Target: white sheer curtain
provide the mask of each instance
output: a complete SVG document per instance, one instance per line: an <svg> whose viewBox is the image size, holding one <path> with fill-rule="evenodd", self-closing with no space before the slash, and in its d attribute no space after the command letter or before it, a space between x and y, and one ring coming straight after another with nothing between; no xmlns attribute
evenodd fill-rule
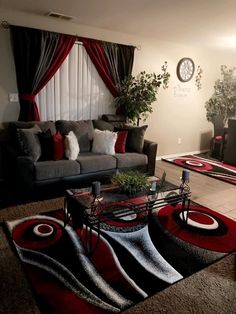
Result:
<svg viewBox="0 0 236 314"><path fill-rule="evenodd" d="M84 47L76 43L60 68L54 76L35 98L38 105L40 116L42 121L49 120L55 121L60 119L69 120L77 120L96 119L103 114L111 113L115 113L115 108L113 104L113 97L103 82L91 61Z"/></svg>

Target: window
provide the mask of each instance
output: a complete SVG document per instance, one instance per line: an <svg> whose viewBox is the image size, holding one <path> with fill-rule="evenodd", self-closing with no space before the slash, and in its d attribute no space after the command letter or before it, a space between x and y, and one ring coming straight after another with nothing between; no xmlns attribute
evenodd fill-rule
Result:
<svg viewBox="0 0 236 314"><path fill-rule="evenodd" d="M113 97L103 82L91 61L84 47L80 44L75 44L69 54L60 68L54 76L36 97L36 100L42 121L51 120L55 121L60 119L69 120L97 119L101 115L105 113L115 113L115 108L113 102Z"/></svg>

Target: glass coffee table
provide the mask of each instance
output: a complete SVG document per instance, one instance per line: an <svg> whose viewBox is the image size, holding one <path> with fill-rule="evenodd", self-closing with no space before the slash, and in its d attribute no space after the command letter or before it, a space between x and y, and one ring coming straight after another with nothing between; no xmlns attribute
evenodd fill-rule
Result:
<svg viewBox="0 0 236 314"><path fill-rule="evenodd" d="M92 255L98 244L100 237L100 232L105 222L110 220L117 221L123 220L127 221L137 219L141 219L143 222L148 223L148 221L153 212L168 204L175 205L181 203L182 205L183 220L187 221L191 193L189 188L183 187L182 186L178 187L167 182L161 189L156 191L157 192L149 191L144 192L134 195L127 195L120 192L118 187L113 185L105 185L101 187L101 195L95 198L92 194L90 188L80 189L70 189L66 191L64 210L64 228L69 224L75 229L83 229L86 233L84 245L87 251L88 255ZM92 234L95 230L97 234L97 239L96 244L92 244Z"/></svg>

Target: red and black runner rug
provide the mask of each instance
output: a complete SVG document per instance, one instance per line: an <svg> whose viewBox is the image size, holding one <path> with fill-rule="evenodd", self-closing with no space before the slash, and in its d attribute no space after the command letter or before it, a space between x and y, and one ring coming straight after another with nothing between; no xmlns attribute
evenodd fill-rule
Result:
<svg viewBox="0 0 236 314"><path fill-rule="evenodd" d="M174 283L196 272L228 254L236 249L236 223L220 214L194 203L191 204L187 222L183 221L186 213L181 212L181 205L172 206L167 204L147 218L136 214L123 218L115 217L111 220L101 223L100 239L92 256L87 255L86 244L86 229L73 229L69 223L64 229L63 222L63 211L59 210L14 221L6 222L12 240L32 286L42 313L58 314L71 313L117 313L164 289ZM91 242L95 246L97 239L97 233L93 230Z"/></svg>
<svg viewBox="0 0 236 314"><path fill-rule="evenodd" d="M236 167L231 165L226 164L222 162L209 158L207 158L207 156L203 154L198 154L196 155L188 155L176 157L168 158L162 158L163 161L169 162L174 164L209 176L229 183L236 185Z"/></svg>

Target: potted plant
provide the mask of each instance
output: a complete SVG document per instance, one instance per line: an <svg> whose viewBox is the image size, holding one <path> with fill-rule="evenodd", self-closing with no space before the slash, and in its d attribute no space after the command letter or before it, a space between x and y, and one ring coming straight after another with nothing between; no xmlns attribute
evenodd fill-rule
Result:
<svg viewBox="0 0 236 314"><path fill-rule="evenodd" d="M120 172L112 176L111 182L119 187L121 192L126 194L133 195L139 192L145 191L146 189L150 187L150 182L148 181L148 177L144 174L138 171L134 171L133 170L125 172Z"/></svg>
<svg viewBox="0 0 236 314"><path fill-rule="evenodd" d="M136 77L132 76L132 75L123 80L120 86L119 92L119 96L115 100L115 104L118 109L118 112L124 114L129 122L135 123L138 125L141 118L145 121L149 113L153 113L152 103L156 101L158 90L162 84L164 89L168 87L170 75L167 71L167 63L166 61L162 67L162 74L158 74L153 73L149 74L144 71L139 73Z"/></svg>
<svg viewBox="0 0 236 314"><path fill-rule="evenodd" d="M226 65L221 65L221 71L222 79L216 80L214 87L214 92L210 99L207 101L205 106L206 110L206 114L207 120L213 123L213 125L216 118L221 118L224 126L227 122L228 118L234 117L236 113L236 76L233 74L236 68L228 69Z"/></svg>

